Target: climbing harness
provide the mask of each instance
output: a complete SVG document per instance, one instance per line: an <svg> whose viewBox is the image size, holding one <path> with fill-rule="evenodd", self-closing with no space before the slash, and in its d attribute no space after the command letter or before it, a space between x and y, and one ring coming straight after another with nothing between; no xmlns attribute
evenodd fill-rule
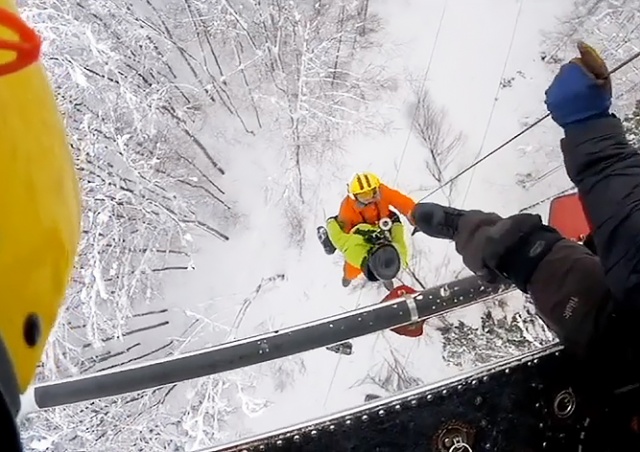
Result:
<svg viewBox="0 0 640 452"><path fill-rule="evenodd" d="M378 229L372 230L363 230L357 229L352 233L362 236L367 243L371 245L376 246L392 243L391 230L393 222L390 218L384 217L377 222Z"/></svg>
<svg viewBox="0 0 640 452"><path fill-rule="evenodd" d="M390 231L392 227L392 220L386 217L379 220L378 225L383 231Z"/></svg>

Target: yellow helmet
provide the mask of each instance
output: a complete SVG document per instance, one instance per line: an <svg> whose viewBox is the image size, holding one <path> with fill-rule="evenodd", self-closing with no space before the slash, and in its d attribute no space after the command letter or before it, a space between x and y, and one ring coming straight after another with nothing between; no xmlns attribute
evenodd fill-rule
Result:
<svg viewBox="0 0 640 452"><path fill-rule="evenodd" d="M79 185L61 117L43 67L39 61L40 39L20 18L12 0L0 0L0 123L3 129L0 144L0 286L3 300L0 321L0 405L15 416L20 406L19 395L24 392L33 379L46 342L56 319L71 275L80 237L81 206Z"/></svg>
<svg viewBox="0 0 640 452"><path fill-rule="evenodd" d="M354 195L378 189L381 183L381 182L378 176L369 172L355 173L348 185L348 190L349 194Z"/></svg>

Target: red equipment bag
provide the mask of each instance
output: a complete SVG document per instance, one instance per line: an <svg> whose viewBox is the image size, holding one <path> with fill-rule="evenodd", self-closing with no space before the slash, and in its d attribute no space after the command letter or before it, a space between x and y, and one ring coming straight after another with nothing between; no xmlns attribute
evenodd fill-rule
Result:
<svg viewBox="0 0 640 452"><path fill-rule="evenodd" d="M424 321L418 321L418 322L390 329L395 333L407 337L420 337L423 333L423 329ZM395 299L400 298L407 294L413 294L418 293L418 291L406 285L400 285L392 290L383 298L382 302L386 302Z"/></svg>
<svg viewBox="0 0 640 452"><path fill-rule="evenodd" d="M586 237L590 232L591 228L585 214L582 202L577 192L556 197L551 201L549 213L549 225L553 227L561 233L565 238L580 242L583 242Z"/></svg>

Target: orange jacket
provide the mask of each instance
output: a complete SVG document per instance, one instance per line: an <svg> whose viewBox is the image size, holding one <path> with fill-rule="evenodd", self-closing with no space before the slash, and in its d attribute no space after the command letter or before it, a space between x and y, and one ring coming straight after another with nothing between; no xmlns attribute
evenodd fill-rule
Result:
<svg viewBox="0 0 640 452"><path fill-rule="evenodd" d="M375 202L363 206L356 200L348 196L342 201L338 216L338 220L344 231L348 232L358 224L363 223L374 225L381 219L390 215L390 207L394 208L399 212L412 221L410 215L416 203L412 199L398 191L391 188L381 183L379 190L379 199Z"/></svg>

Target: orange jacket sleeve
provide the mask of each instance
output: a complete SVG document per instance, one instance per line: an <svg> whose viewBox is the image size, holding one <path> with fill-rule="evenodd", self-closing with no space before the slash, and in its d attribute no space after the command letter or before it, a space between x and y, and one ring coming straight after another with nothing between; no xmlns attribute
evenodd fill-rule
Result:
<svg viewBox="0 0 640 452"><path fill-rule="evenodd" d="M341 227L344 232L348 232L354 227L362 221L360 217L352 204L355 202L348 197L345 197L341 204L340 209L338 216L338 221Z"/></svg>
<svg viewBox="0 0 640 452"><path fill-rule="evenodd" d="M411 212L416 204L416 202L406 195L383 184L381 184L380 189L380 195L383 200L390 205L396 209L406 217L410 219Z"/></svg>

